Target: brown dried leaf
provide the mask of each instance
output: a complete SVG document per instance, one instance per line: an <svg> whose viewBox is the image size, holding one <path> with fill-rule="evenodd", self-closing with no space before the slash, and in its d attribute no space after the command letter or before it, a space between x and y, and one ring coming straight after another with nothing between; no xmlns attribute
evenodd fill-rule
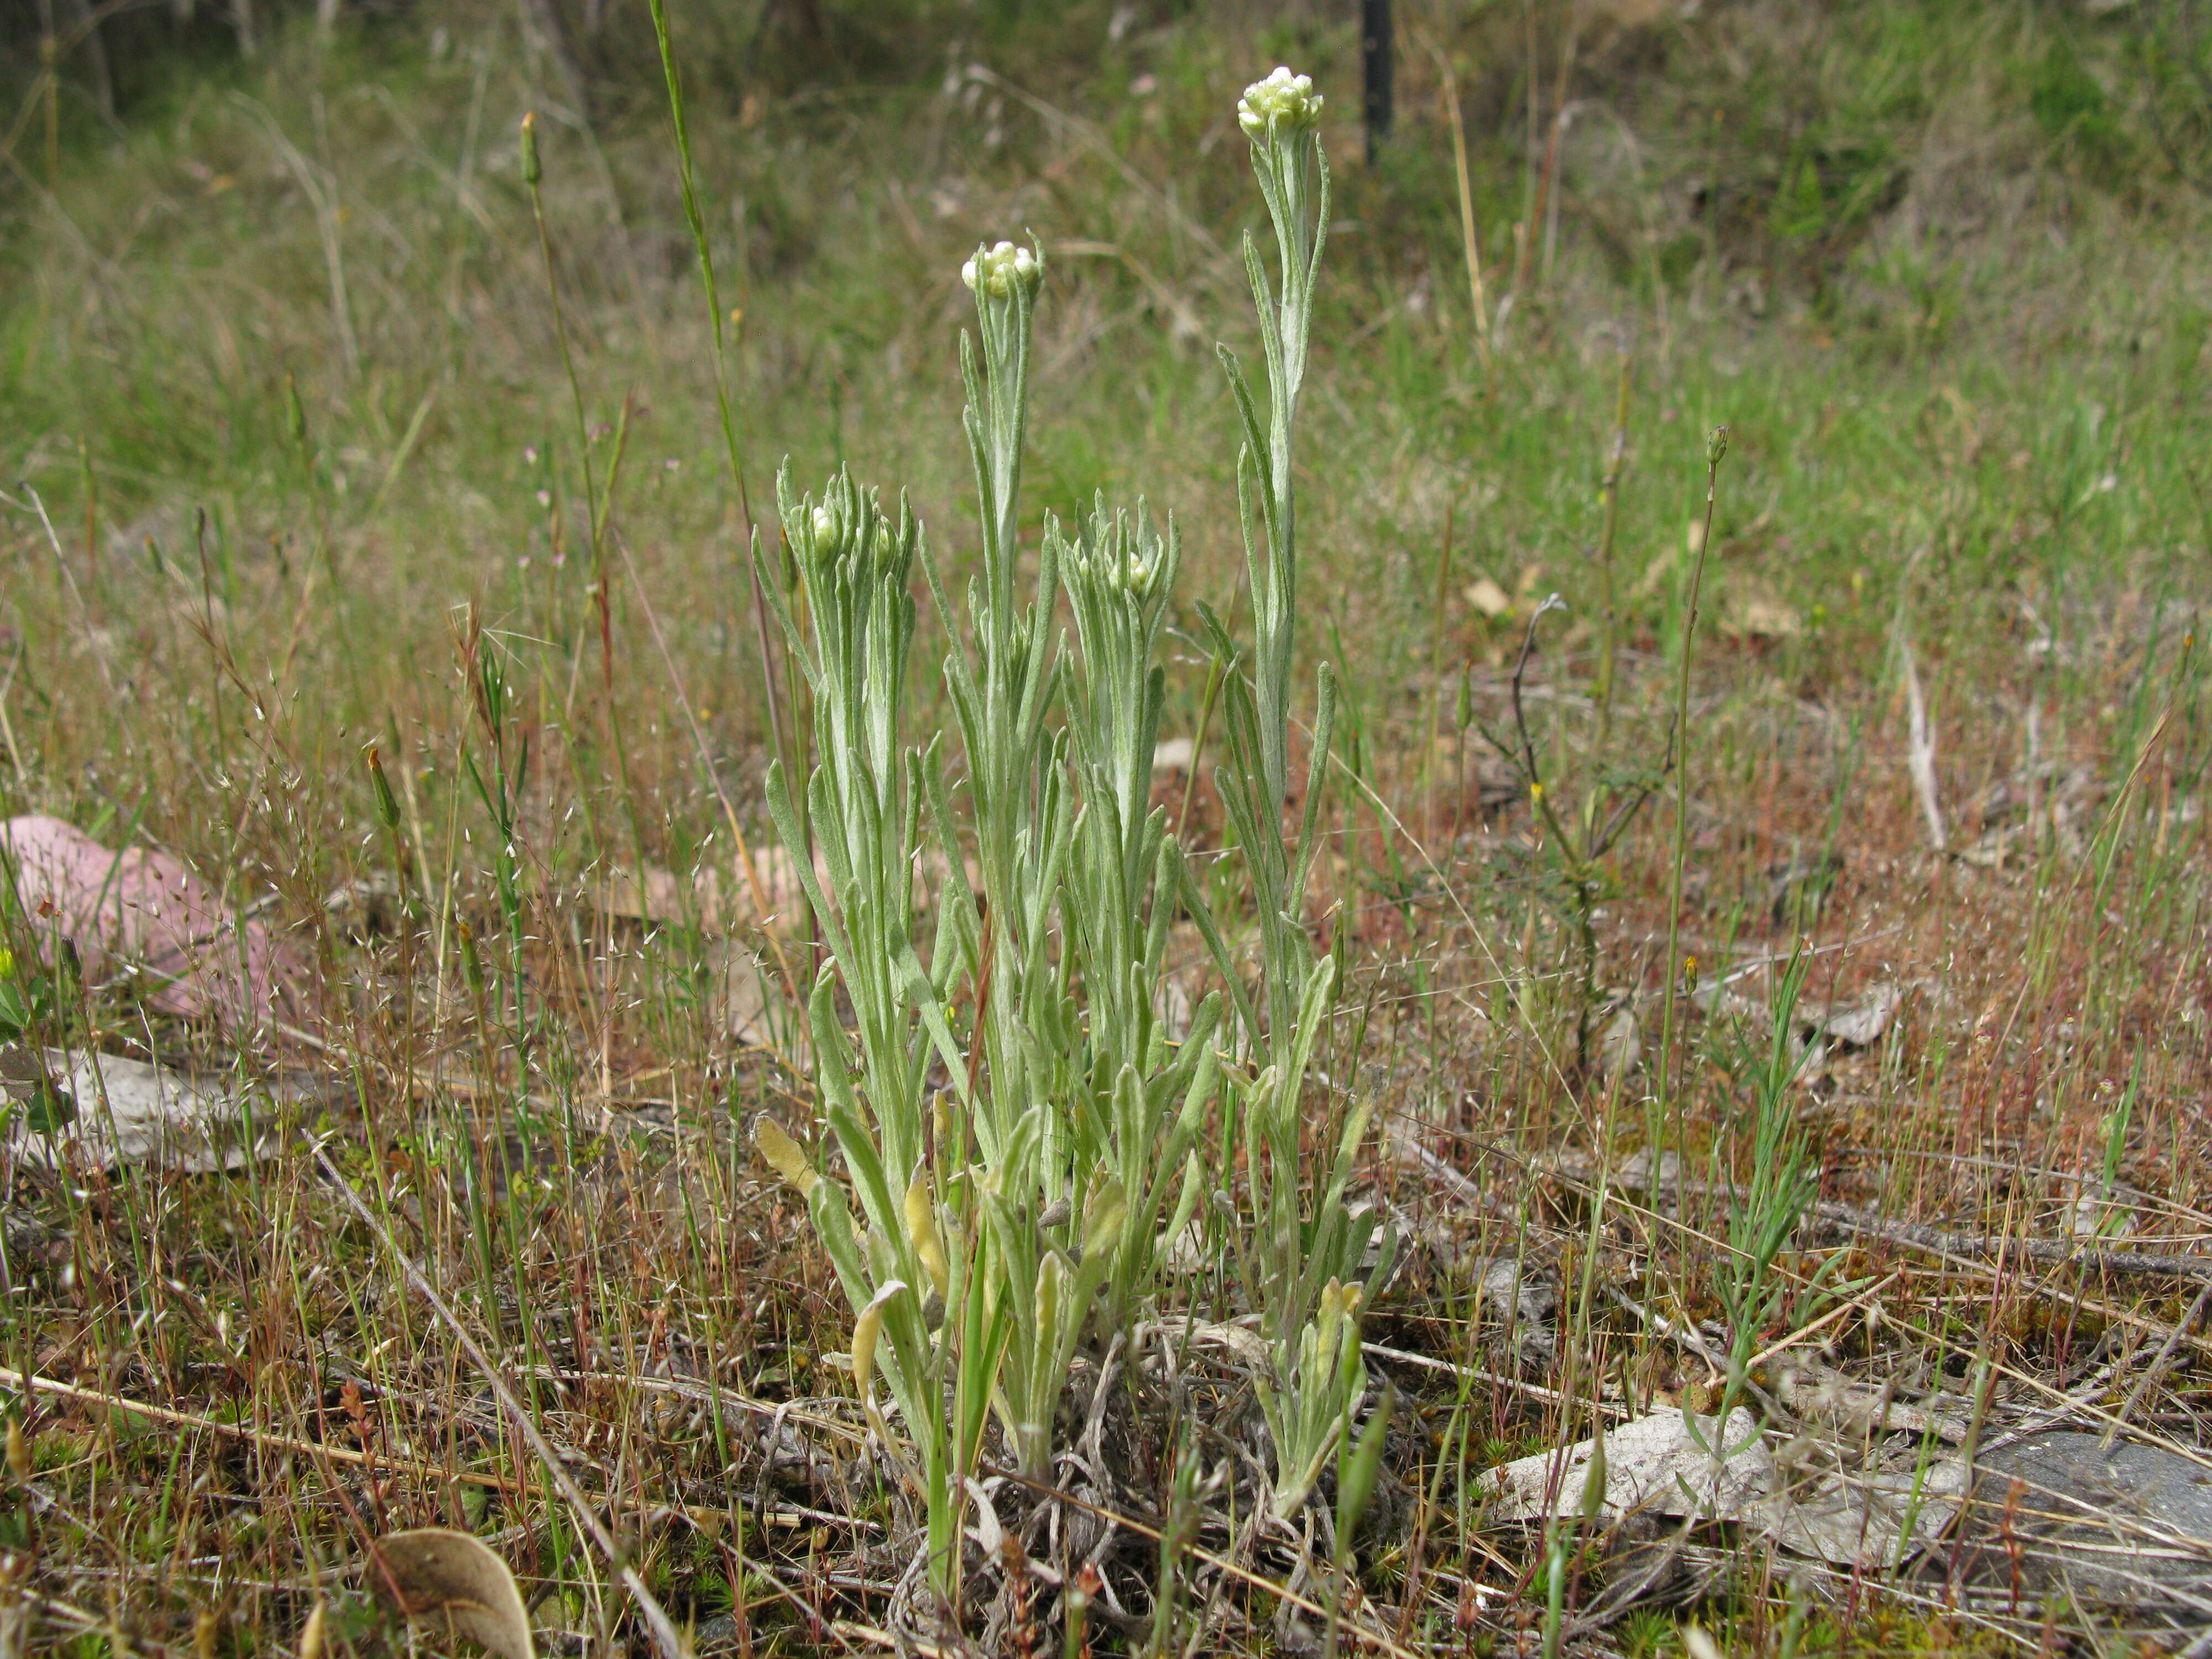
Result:
<svg viewBox="0 0 2212 1659"><path fill-rule="evenodd" d="M1488 617L1497 617L1508 614L1513 608L1513 599L1494 579L1484 574L1463 590L1462 598L1470 607Z"/></svg>
<svg viewBox="0 0 2212 1659"><path fill-rule="evenodd" d="M1747 578L1733 585L1723 608L1722 624L1724 633L1748 638L1779 639L1798 637L1803 631L1802 620L1797 611L1768 585Z"/></svg>
<svg viewBox="0 0 2212 1659"><path fill-rule="evenodd" d="M526 1608L511 1570L498 1554L472 1534L447 1528L428 1528L396 1532L372 1544L365 1573L369 1586L379 1600L413 1621L444 1626L448 1633L466 1637L503 1659L535 1659L533 1635Z"/></svg>

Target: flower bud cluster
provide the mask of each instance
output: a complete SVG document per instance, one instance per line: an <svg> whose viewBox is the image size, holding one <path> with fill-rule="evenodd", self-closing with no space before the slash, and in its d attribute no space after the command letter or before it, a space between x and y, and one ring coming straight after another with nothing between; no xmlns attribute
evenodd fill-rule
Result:
<svg viewBox="0 0 2212 1659"><path fill-rule="evenodd" d="M1316 128L1325 100L1314 91L1310 76L1292 73L1286 66L1278 66L1267 77L1248 87L1238 103L1238 121L1244 133L1256 143L1274 137L1286 138Z"/></svg>
<svg viewBox="0 0 2212 1659"><path fill-rule="evenodd" d="M1042 281L1042 263L1032 250L1002 240L994 247L981 248L962 266L961 276L967 286L980 295L1001 298L1011 297L1018 289L1034 293Z"/></svg>
<svg viewBox="0 0 2212 1659"><path fill-rule="evenodd" d="M1134 550L1120 557L1111 547L1085 557L1084 571L1109 592L1116 590L1141 603L1148 598L1158 575L1159 563L1155 547L1151 558Z"/></svg>
<svg viewBox="0 0 2212 1659"><path fill-rule="evenodd" d="M1091 522L1088 533L1075 542L1070 550L1070 573L1109 592L1116 590L1141 605L1150 599L1167 562L1165 541L1149 529L1141 510L1134 526L1117 513L1109 525L1102 506Z"/></svg>

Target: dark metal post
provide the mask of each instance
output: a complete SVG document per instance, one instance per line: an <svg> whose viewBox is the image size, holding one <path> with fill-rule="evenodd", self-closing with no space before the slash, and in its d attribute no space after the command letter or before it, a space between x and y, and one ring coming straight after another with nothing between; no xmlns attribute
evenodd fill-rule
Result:
<svg viewBox="0 0 2212 1659"><path fill-rule="evenodd" d="M1393 117L1393 35L1391 0L1360 0L1367 160L1373 164L1379 143L1389 135Z"/></svg>

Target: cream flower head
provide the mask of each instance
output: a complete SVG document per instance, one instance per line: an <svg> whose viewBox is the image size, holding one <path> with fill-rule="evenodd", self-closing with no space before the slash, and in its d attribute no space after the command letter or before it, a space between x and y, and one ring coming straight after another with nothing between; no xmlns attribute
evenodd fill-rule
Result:
<svg viewBox="0 0 2212 1659"><path fill-rule="evenodd" d="M1042 279L1042 262L1031 249L1003 240L989 249L981 249L963 265L961 273L963 283L980 295L1008 298L1019 288L1033 293Z"/></svg>
<svg viewBox="0 0 2212 1659"><path fill-rule="evenodd" d="M1310 76L1292 73L1286 66L1278 66L1267 77L1248 87L1238 102L1238 122L1244 132L1256 143L1273 133L1285 137L1316 127L1325 100L1313 90Z"/></svg>

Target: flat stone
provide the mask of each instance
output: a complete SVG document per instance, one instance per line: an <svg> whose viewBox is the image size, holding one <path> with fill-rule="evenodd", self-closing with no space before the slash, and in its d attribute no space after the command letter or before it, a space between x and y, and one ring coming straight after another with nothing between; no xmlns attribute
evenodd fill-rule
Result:
<svg viewBox="0 0 2212 1659"><path fill-rule="evenodd" d="M1694 1516L1702 1520L1737 1520L1747 1515L1773 1487L1774 1468L1751 1413L1738 1407L1726 1421L1665 1408L1622 1425L1606 1433L1598 1516L1607 1522L1638 1514ZM1485 1486L1494 1496L1489 1515L1498 1521L1534 1521L1583 1511L1597 1443L1593 1438L1499 1466L1484 1475Z"/></svg>
<svg viewBox="0 0 2212 1659"><path fill-rule="evenodd" d="M1798 1469L1784 1474L1749 1410L1736 1408L1723 1431L1718 1419L1666 1408L1609 1430L1595 1516L1609 1523L1638 1523L1658 1516L1741 1523L1798 1554L1873 1571L1888 1571L1948 1526L1965 1487L1964 1471L1955 1458L1909 1459L1893 1467L1850 1471ZM1492 1520L1529 1522L1589 1511L1596 1440L1589 1439L1498 1467L1482 1477L1492 1497L1488 1514Z"/></svg>
<svg viewBox="0 0 2212 1659"><path fill-rule="evenodd" d="M1972 1579L2038 1594L2057 1589L2076 1601L2212 1614L2212 1468L2171 1451L2123 1440L2104 1448L2098 1434L2051 1431L1993 1449L1978 1458L1972 1510L1966 1525L1961 1564Z"/></svg>
<svg viewBox="0 0 2212 1659"><path fill-rule="evenodd" d="M248 1146L247 1127L256 1114L269 1119L270 1103L290 1092L202 1081L169 1067L88 1051L15 1049L0 1055L0 1096L13 1097L41 1085L55 1103L43 1123L20 1109L0 1124L0 1144L15 1158L58 1171L78 1164L104 1168L120 1164L152 1164L202 1174L239 1169L279 1150L279 1137L265 1121Z"/></svg>

